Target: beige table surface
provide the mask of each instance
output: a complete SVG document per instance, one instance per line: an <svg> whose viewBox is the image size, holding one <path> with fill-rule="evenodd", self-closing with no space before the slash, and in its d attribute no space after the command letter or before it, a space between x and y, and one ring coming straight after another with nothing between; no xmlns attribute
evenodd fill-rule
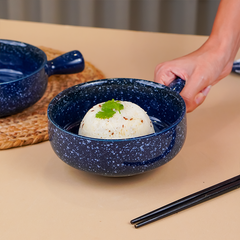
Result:
<svg viewBox="0 0 240 240"><path fill-rule="evenodd" d="M236 190L212 200L136 230L129 222L133 218L184 196L240 174L240 76L230 75L212 89L205 103L195 111L187 115L188 121L187 126L188 130L187 139L181 152L171 161L165 165L151 172L137 176L125 178L107 178L88 174L72 168L65 164L54 154L49 142L13 149L0 151L0 240L67 240L82 239L94 240L98 239L111 240L146 240L240 240L240 189ZM24 41L34 45L42 45L66 51L77 49L81 51L85 58L103 71L107 77L129 77L153 80L154 67L159 63L186 54L200 46L207 38L202 36L179 35L78 27L0 20L0 38Z"/></svg>

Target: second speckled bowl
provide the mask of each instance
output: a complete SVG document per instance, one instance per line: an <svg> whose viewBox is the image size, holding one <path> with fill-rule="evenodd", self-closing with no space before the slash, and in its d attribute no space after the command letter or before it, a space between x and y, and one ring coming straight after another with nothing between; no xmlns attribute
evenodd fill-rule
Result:
<svg viewBox="0 0 240 240"><path fill-rule="evenodd" d="M49 130L49 135L51 146L59 158L72 167L88 172L105 176L118 177L129 176L142 173L156 168L166 163L175 157L182 147L184 143L186 135L186 109L184 101L178 93L182 90L178 88L179 84L175 82L170 88L154 82L138 79L133 79L119 78L117 79L106 79L80 84L63 91L53 99L48 108ZM80 122L89 109L100 102L104 102L111 99L129 101L138 105L146 111L152 120L156 132L152 134L140 137L125 139L98 139L86 137L77 134Z"/></svg>
<svg viewBox="0 0 240 240"><path fill-rule="evenodd" d="M84 60L81 53L75 50L62 55L52 60L48 61L45 53L40 49L32 45L22 42L10 40L0 39L0 118L19 113L37 102L44 94L46 90L48 81L48 77L54 74L67 74L80 72L84 70Z"/></svg>

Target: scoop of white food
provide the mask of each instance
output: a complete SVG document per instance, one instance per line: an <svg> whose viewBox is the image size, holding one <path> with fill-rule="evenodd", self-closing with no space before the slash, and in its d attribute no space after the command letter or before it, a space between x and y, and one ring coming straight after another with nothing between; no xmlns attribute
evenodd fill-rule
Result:
<svg viewBox="0 0 240 240"><path fill-rule="evenodd" d="M105 119L97 118L96 115L97 112L101 111L101 107L102 103L96 105L89 110L84 117L80 125L79 131L79 135L95 138L108 139L121 139L128 138L137 137L150 134L155 132L154 128L150 119L146 112L142 108L135 104L130 102L124 101L119 101L119 103L123 104L124 108L120 112L120 114L118 110L110 119Z"/></svg>

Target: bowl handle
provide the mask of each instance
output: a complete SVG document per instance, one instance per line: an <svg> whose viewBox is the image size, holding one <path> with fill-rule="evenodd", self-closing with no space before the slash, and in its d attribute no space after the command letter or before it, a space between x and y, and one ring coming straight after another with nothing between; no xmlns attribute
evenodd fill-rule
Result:
<svg viewBox="0 0 240 240"><path fill-rule="evenodd" d="M172 81L168 86L170 89L178 93L180 93L184 87L185 85L185 80L182 79L178 77Z"/></svg>
<svg viewBox="0 0 240 240"><path fill-rule="evenodd" d="M235 60L233 64L232 71L232 72L240 74L240 59L236 60Z"/></svg>
<svg viewBox="0 0 240 240"><path fill-rule="evenodd" d="M82 55L79 51L75 50L74 51L68 52L54 59L47 62L45 66L45 70L49 77L50 76L56 74L70 74L77 73L83 71L85 66L84 59Z"/></svg>

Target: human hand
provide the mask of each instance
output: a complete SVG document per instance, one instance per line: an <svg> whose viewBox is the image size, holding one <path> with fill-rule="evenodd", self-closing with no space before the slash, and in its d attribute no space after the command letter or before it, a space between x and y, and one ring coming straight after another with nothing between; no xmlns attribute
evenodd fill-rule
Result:
<svg viewBox="0 0 240 240"><path fill-rule="evenodd" d="M233 60L234 59L228 60L220 49L215 46L209 46L206 44L194 52L187 55L171 61L165 62L160 64L156 66L155 72L154 81L165 85L169 85L176 77L179 77L186 81L185 86L180 94L183 98L186 104L187 112L191 112L203 103L212 86L216 84L220 80L228 75L231 71Z"/></svg>

